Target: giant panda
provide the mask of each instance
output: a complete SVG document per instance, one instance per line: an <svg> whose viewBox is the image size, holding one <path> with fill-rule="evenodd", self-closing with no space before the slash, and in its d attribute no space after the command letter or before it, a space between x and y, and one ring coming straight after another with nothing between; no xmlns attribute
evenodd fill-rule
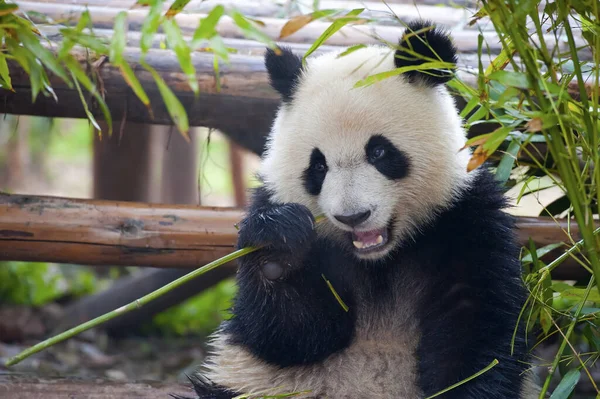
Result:
<svg viewBox="0 0 600 399"><path fill-rule="evenodd" d="M356 82L368 76L437 59L456 64L456 50L448 33L423 20L409 23L398 47L370 46L309 57L305 63L288 49L266 52L265 63L273 88L281 95L282 103L275 118L258 174L262 184L254 191L247 213L240 225L238 247L258 246L262 249L241 258L237 275L238 292L231 308L232 317L223 323L212 338L212 351L202 370L191 378L199 399L231 399L239 395L256 398L297 393L294 398L371 399L425 399L475 374L497 359L499 363L483 374L443 394L437 398L484 399L537 398L537 390L528 375L528 352L518 318L527 295L521 277L513 220L504 210L508 204L492 173L483 168L467 173L470 156L461 119L445 84L453 77L451 69L422 71L406 68L405 72L369 86L354 88Z"/></svg>

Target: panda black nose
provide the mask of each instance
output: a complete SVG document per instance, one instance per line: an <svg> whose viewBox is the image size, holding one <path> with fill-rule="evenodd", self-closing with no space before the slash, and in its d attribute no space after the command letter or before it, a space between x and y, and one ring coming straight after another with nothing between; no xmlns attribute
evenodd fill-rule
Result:
<svg viewBox="0 0 600 399"><path fill-rule="evenodd" d="M354 214L350 215L333 215L338 221L351 227L354 227L360 224L369 218L371 214L371 210L367 210L367 211Z"/></svg>

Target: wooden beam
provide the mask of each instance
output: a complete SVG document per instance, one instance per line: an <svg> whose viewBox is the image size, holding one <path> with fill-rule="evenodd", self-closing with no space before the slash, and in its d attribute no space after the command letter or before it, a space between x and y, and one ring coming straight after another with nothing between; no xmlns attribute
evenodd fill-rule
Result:
<svg viewBox="0 0 600 399"><path fill-rule="evenodd" d="M221 91L217 92L212 53L194 53L192 59L197 71L201 94L197 98L191 91L184 74L180 72L179 64L172 52L163 50L150 50L144 60L157 70L185 107L191 126L202 126L217 129L224 132L239 145L258 154L262 153L265 140L280 101L278 95L270 86L262 57L241 55L232 55L230 64L220 66ZM128 48L124 54L150 98L154 118L151 118L147 109L128 87L119 70L107 62L94 71L102 82L105 93L105 100L111 112L116 132L124 118L127 122L172 125L171 119L164 105L160 94L151 75L139 63L141 51ZM29 77L16 63L10 62L10 70L14 92L0 88L0 113L73 118L85 118L85 112L77 91L68 87L54 76L50 76L51 83L59 101L40 95L32 104ZM73 54L87 69L88 55L80 49L74 49ZM102 115L98 107L89 101L88 105L92 113L101 119Z"/></svg>
<svg viewBox="0 0 600 399"><path fill-rule="evenodd" d="M154 205L141 203L74 199L0 194L0 260L43 261L97 265L109 264L114 265L195 268L232 252L237 238L237 231L234 225L244 216L241 210L230 208L216 208L184 205L180 206ZM531 236L538 247L566 240L567 221L561 221L558 226L551 218L522 218L518 219L518 237L521 245L528 246L528 241ZM554 274L558 278L578 278L587 274L576 262L568 262ZM573 222L569 229L575 239L580 239L577 228Z"/></svg>
<svg viewBox="0 0 600 399"><path fill-rule="evenodd" d="M165 267L194 268L201 266L233 251L238 232L233 225L243 217L239 209L203 207L188 205L172 206L130 202L70 199L51 197L24 196L0 194L0 260L42 261L96 265L131 265Z"/></svg>
<svg viewBox="0 0 600 399"><path fill-rule="evenodd" d="M81 399L93 399L97 398L108 399L168 399L170 394L177 394L184 397L192 395L191 387L178 384L169 384L157 382L122 382L106 381L98 379L64 378L37 377L32 375L22 374L0 374L0 398L23 399L37 398L54 399L74 398Z"/></svg>
<svg viewBox="0 0 600 399"><path fill-rule="evenodd" d="M93 26L97 28L112 29L114 19L119 12L127 9L98 6L85 6L61 2L53 3L41 3L29 1L16 1L23 12L33 11L65 24L74 24L78 22L82 13L86 10L90 11ZM395 26L370 24L346 26L326 40L325 44L347 46L359 44L381 44L381 39L393 43L398 41L405 29L403 25L399 24ZM302 43L313 43L332 25L328 21L314 21L293 34L279 40L283 42ZM459 29L451 31L454 43L460 52L477 52L479 31L475 29ZM191 13L180 13L175 17L178 25L184 34L191 35L197 28L200 19L207 14ZM220 20L215 29L222 37L243 39L247 38L230 17L224 16ZM281 30L288 20L279 18L260 18L263 25L258 28L265 34L276 41L280 36ZM140 31L148 11L144 9L128 10L128 25L130 30ZM486 44L485 48L494 53L501 51L501 44L495 31L482 31ZM552 34L548 34L544 36L550 52L557 47L555 38ZM560 42L557 50L564 50L568 48L567 44ZM43 23L44 19L31 15L32 20ZM584 45L579 35L575 40L578 46ZM589 58L587 54L582 58Z"/></svg>

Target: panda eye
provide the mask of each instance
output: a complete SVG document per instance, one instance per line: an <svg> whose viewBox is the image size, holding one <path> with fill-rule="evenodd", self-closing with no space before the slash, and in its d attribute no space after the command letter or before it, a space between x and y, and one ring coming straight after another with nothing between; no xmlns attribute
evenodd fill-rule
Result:
<svg viewBox="0 0 600 399"><path fill-rule="evenodd" d="M317 162L313 164L313 168L316 172L323 173L327 171L327 169L326 165L322 162Z"/></svg>
<svg viewBox="0 0 600 399"><path fill-rule="evenodd" d="M383 158L386 154L386 149L382 146L376 146L376 147L372 149L369 155L370 161L373 162Z"/></svg>

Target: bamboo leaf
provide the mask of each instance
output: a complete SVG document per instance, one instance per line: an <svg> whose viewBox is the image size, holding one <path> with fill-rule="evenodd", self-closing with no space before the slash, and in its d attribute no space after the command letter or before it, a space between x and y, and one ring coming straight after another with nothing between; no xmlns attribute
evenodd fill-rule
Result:
<svg viewBox="0 0 600 399"><path fill-rule="evenodd" d="M467 171L472 171L481 165L495 152L498 147L507 137L512 129L510 126L504 126L497 129L493 132L485 137L485 141L475 149L467 167Z"/></svg>
<svg viewBox="0 0 600 399"><path fill-rule="evenodd" d="M141 48L143 54L147 53L147 52L152 46L152 42L153 38L159 27L161 22L161 16L163 8L163 0L156 0L151 6L149 11L142 25L141 30L140 48Z"/></svg>
<svg viewBox="0 0 600 399"><path fill-rule="evenodd" d="M356 17L365 10L363 9L354 9L349 12L344 16L337 19L325 30L321 36L314 41L312 45L303 57L303 61L321 45L334 34L342 28L347 25L351 23L363 23L368 20L361 18Z"/></svg>
<svg viewBox="0 0 600 399"><path fill-rule="evenodd" d="M291 35L299 30L311 22L319 19L333 15L340 12L339 10L331 9L327 10L321 10L308 14L302 15L292 18L285 23L280 32L279 40Z"/></svg>
<svg viewBox="0 0 600 399"><path fill-rule="evenodd" d="M121 11L116 15L114 22L114 32L110 46L109 51L109 56L110 62L117 65L121 64L123 58L122 57L124 50L126 46L127 28L127 15L126 11Z"/></svg>
<svg viewBox="0 0 600 399"><path fill-rule="evenodd" d="M350 54L354 52L363 48L366 48L367 46L363 44L359 44L350 47L338 55L337 58L341 58L342 57Z"/></svg>
<svg viewBox="0 0 600 399"><path fill-rule="evenodd" d="M108 130L109 137L112 133L112 118L109 109L94 83L89 78L79 63L71 54L64 60L66 66L69 68L75 84L80 94L81 101L90 122L101 132L100 128L92 114L87 107L87 103L79 87L80 82L88 92L95 98L99 105L104 117L104 119L108 126Z"/></svg>
<svg viewBox="0 0 600 399"><path fill-rule="evenodd" d="M422 64L418 65L413 65L397 68L387 71L371 75L364 79L357 82L354 86L355 88L364 87L383 80L393 76L397 76L405 72L418 70L419 71L442 69L449 69L454 68L454 64L438 61L433 62L426 62Z"/></svg>
<svg viewBox="0 0 600 399"><path fill-rule="evenodd" d="M174 20L168 19L163 22L163 27L167 36L167 40L170 46L176 54L182 70L186 75L188 79L188 82L192 90L195 94L199 94L199 85L196 76L196 71L191 58L191 51L184 39L179 28Z"/></svg>
<svg viewBox="0 0 600 399"><path fill-rule="evenodd" d="M16 4L3 2L0 5L0 16L4 16L10 14L11 14L18 10L18 6Z"/></svg>
<svg viewBox="0 0 600 399"><path fill-rule="evenodd" d="M270 37L253 25L256 22L252 22L236 10L231 10L229 15L233 20L236 25L241 29L246 37L256 40L268 45L271 48L278 48L274 42Z"/></svg>
<svg viewBox="0 0 600 399"><path fill-rule="evenodd" d="M564 376L550 397L550 399L568 399L571 394L574 390L579 380L581 375L580 371L576 369L572 369Z"/></svg>
<svg viewBox="0 0 600 399"><path fill-rule="evenodd" d="M181 133L186 140L189 141L188 130L189 132L189 124L187 115L185 109L174 94L166 84L160 75L153 68L143 61L141 61L142 66L151 73L156 83L170 116Z"/></svg>
<svg viewBox="0 0 600 399"><path fill-rule="evenodd" d="M18 36L24 47L28 50L57 76L59 77L71 87L71 82L63 67L49 50L42 46L37 37L32 32L20 30Z"/></svg>
<svg viewBox="0 0 600 399"><path fill-rule="evenodd" d="M0 84L1 84L3 88L13 91L10 74L7 63L6 58L1 52L0 55L0 80L1 78Z"/></svg>
<svg viewBox="0 0 600 399"><path fill-rule="evenodd" d="M520 143L516 140L512 140L506 152L503 156L496 170L495 179L499 182L503 184L508 180L517 156L518 152L520 148Z"/></svg>
<svg viewBox="0 0 600 399"><path fill-rule="evenodd" d="M150 101L147 95L142 86L131 67L127 62L122 62L119 66L121 72L124 78L128 84L132 89L136 95L148 109L148 110L152 116L152 110L150 106Z"/></svg>
<svg viewBox="0 0 600 399"><path fill-rule="evenodd" d="M189 0L175 0L175 1L170 7L166 13L165 16L166 18L170 19L176 15L183 10L186 5L191 1Z"/></svg>
<svg viewBox="0 0 600 399"><path fill-rule="evenodd" d="M201 19L200 23L198 27L194 33L192 40L192 49L199 45L202 40L212 38L216 33L216 26L220 19L223 15L225 10L222 5L217 5L219 6L214 7L205 18Z"/></svg>
<svg viewBox="0 0 600 399"><path fill-rule="evenodd" d="M526 74L518 72L507 71L503 70L499 70L491 73L489 76L489 80L495 80L501 83L506 86L515 87L523 89L529 89L531 86L528 79Z"/></svg>

